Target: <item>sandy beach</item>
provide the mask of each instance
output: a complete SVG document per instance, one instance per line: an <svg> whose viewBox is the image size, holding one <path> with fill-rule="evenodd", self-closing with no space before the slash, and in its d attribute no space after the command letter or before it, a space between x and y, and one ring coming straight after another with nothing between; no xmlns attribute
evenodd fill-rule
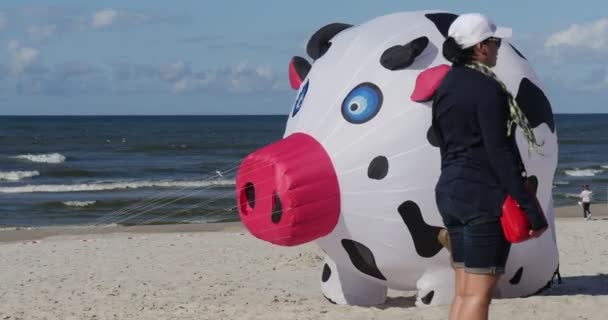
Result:
<svg viewBox="0 0 608 320"><path fill-rule="evenodd" d="M447 319L448 306L415 308L413 293L392 291L386 304L374 307L339 306L331 304L321 295L320 282L322 263L320 250L313 244L291 248L277 247L253 238L239 223L202 225L176 225L133 227L112 227L85 230L74 228L0 231L0 319L272 319ZM558 242L563 282L536 296L526 298L495 300L491 309L491 319L605 319L605 307L608 303L608 215L605 207L596 205L592 221L581 219L579 206L556 209Z"/></svg>

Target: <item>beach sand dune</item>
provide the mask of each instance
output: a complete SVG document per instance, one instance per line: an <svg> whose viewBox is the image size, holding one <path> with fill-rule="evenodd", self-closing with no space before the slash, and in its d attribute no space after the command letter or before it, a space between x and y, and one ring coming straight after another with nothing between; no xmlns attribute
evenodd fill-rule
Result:
<svg viewBox="0 0 608 320"><path fill-rule="evenodd" d="M290 248L277 247L255 239L237 223L211 226L163 226L132 228L107 228L102 232L86 233L76 230L0 231L0 319L274 319L446 319L449 306L415 308L413 292L390 291L390 297L386 304L374 307L339 306L331 304L320 293L321 251L313 244ZM606 319L605 309L608 304L608 216L588 221L578 218L559 218L557 222L561 269L563 284L555 286L540 295L526 298L495 300L491 308L491 319Z"/></svg>

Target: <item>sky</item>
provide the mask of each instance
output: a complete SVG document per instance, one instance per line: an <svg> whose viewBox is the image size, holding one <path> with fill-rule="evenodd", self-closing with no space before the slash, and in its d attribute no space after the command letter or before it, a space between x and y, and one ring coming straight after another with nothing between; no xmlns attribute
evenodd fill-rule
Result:
<svg viewBox="0 0 608 320"><path fill-rule="evenodd" d="M473 0L464 1L322 0L295 1L289 0L184 0L78 1L56 0L51 1L1 0L0 8L0 115L166 115L247 114L288 114L296 94L289 86L287 73L289 60L295 55L305 56L305 46L310 36L321 27L332 22L342 22L356 25L377 17L395 12L434 9L457 13L482 12L498 24L511 27L514 32L512 42L524 53L539 76L556 113L605 113L608 94L608 2L602 1L521 0L501 1Z"/></svg>

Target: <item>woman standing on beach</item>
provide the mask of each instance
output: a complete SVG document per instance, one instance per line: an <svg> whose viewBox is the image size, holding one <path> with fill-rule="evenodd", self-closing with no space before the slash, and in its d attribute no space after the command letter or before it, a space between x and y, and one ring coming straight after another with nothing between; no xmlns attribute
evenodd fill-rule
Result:
<svg viewBox="0 0 608 320"><path fill-rule="evenodd" d="M582 203L583 209L583 213L585 220L589 220L591 217L590 207L592 190L591 192L589 186L590 185L584 185L581 193L579 197L580 197Z"/></svg>
<svg viewBox="0 0 608 320"><path fill-rule="evenodd" d="M455 270L455 297L451 307L449 320L463 319L471 320L488 318L488 310L498 278L503 273L510 248L510 244L505 238L500 221L501 208L507 194L511 195L526 213L532 225L531 235L537 237L546 229L547 223L535 202L535 197L524 188L518 149L514 137L515 124L522 129L530 147L538 147L534 135L516 101L490 68L495 67L502 36L509 36L509 30L498 29L482 14L462 14L454 21L449 29L447 40L443 43L443 55L454 64L437 91L433 103L433 127L440 143L441 157L441 174L435 189L437 205L450 238L452 264Z"/></svg>

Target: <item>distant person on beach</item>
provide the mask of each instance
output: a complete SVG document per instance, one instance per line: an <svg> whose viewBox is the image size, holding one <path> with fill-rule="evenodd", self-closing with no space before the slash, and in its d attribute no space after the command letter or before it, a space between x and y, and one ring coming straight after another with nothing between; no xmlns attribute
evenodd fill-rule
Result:
<svg viewBox="0 0 608 320"><path fill-rule="evenodd" d="M585 219L588 220L590 219L592 215L590 209L592 191L590 190L589 185L584 185L580 197L582 203L583 209L583 214Z"/></svg>

